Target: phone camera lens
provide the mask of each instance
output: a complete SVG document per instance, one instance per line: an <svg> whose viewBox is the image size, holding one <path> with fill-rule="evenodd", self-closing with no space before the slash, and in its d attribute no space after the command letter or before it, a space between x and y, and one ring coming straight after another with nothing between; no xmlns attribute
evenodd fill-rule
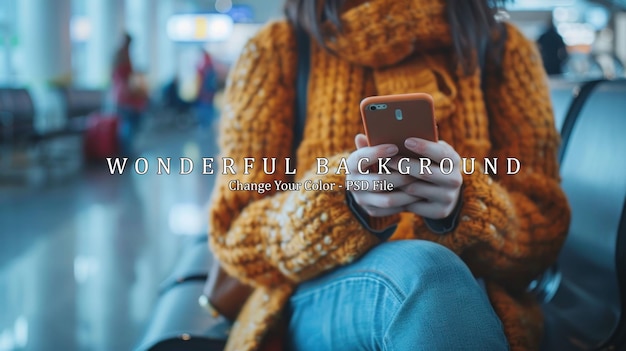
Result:
<svg viewBox="0 0 626 351"><path fill-rule="evenodd" d="M371 105L370 108L370 110L374 111L375 110L378 108L374 105Z"/></svg>

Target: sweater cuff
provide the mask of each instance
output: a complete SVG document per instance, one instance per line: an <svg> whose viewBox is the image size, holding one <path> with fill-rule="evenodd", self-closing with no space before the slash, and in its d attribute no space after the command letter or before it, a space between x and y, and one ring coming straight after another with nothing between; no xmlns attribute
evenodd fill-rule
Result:
<svg viewBox="0 0 626 351"><path fill-rule="evenodd" d="M371 217L357 204L352 195L350 191L346 191L346 199L348 206L356 218L363 227L370 232L380 240L385 241L389 239L395 231L397 227L397 224L394 224L388 227L381 230L376 230L370 225L370 221Z"/></svg>
<svg viewBox="0 0 626 351"><path fill-rule="evenodd" d="M449 233L455 230L457 226L458 222L459 215L461 211L463 204L463 200L462 196L463 192L461 189L457 203L454 209L451 214L447 217L442 219L436 219L424 218L424 222L428 229L434 233L442 235Z"/></svg>

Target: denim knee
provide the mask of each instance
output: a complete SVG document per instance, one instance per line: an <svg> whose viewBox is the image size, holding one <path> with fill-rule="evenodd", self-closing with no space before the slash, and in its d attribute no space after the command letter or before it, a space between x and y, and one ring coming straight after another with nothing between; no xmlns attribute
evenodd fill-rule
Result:
<svg viewBox="0 0 626 351"><path fill-rule="evenodd" d="M469 269L457 255L447 248L439 244L422 240L408 240L404 241L395 241L382 244L375 248L363 257L357 264L382 277L395 286L406 295L410 294L415 290L426 284L430 287L453 284L458 284L459 281L478 286ZM442 275L448 279L441 279Z"/></svg>
<svg viewBox="0 0 626 351"><path fill-rule="evenodd" d="M416 350L508 350L508 345L501 322L492 307L486 295L464 262L450 250L436 243L415 240L411 241L392 242L381 245L372 251L370 259L390 261L385 265L373 265L381 269L377 273L403 293L402 302L391 321L383 338L383 343L388 350L403 350L409 348Z"/></svg>
<svg viewBox="0 0 626 351"><path fill-rule="evenodd" d="M290 317L291 344L297 350L368 349L401 350L507 350L508 346L501 323L490 304L485 294L463 261L450 250L438 244L425 241L411 240L384 243L374 248L358 260L300 285L291 300L289 311Z"/></svg>

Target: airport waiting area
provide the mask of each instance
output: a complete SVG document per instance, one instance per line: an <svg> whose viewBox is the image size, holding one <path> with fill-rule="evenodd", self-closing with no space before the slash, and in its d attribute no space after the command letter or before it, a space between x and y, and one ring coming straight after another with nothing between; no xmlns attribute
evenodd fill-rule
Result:
<svg viewBox="0 0 626 351"><path fill-rule="evenodd" d="M440 332L449 343L408 346L385 339L379 344L375 316L339 331L325 320L306 329L295 326L299 313L295 301L319 293L310 285L338 278L331 273L357 264L369 238L336 249L337 227L314 243L308 228L285 234L317 205L321 208L309 227L321 231L326 223L346 223L383 242L398 235L404 222L379 229L391 215L374 215L356 192L340 190L350 218L329 205L319 205L334 196L306 197L322 189L307 189L286 200L273 192L233 188L227 170L245 182L265 180L245 164L228 164L229 152L251 158L261 149L264 157L292 155L294 160L308 160L307 147L320 151L350 127L335 127L336 132L320 132L316 127L330 125L321 116L354 96L349 91L375 92L379 67L345 83L308 74L324 64L323 72L358 71L331 58L345 48L340 35L326 42L335 53L324 54L316 41L324 32L295 31L295 35L279 37L272 47L258 38L275 33L286 18L322 9L307 20L349 21L351 11L367 10L386 1L339 1L348 15L332 17L332 1L209 0L11 0L0 3L0 162L0 351L74 350L78 351L261 350L447 350L457 338L470 350L505 350L473 336L483 322L462 325L463 331L447 329L463 320L461 308L456 319L445 317L444 330L407 327L397 333L428 338ZM547 95L532 98L549 102L550 117L521 122L541 132L548 121L556 138L536 143L556 146L558 189L538 190L544 183L510 185L499 177L487 181L509 190L496 203L524 203L505 213L492 208L485 195L466 191L476 184L466 178L449 213L436 220L423 214L418 222L433 233L423 236L452 249L469 267L477 289L458 287L458 293L469 301L474 291L491 304L510 349L551 351L626 350L626 138L626 3L620 0L516 1L492 15L499 21L510 23L536 47L541 60L529 59L545 81L526 82ZM444 239L477 214L466 209L473 203L467 194L474 194L495 223L505 217L524 230L507 232L493 244L503 251L477 258L453 247L465 238ZM525 257L547 257L536 275L525 277L522 289L497 285L528 273L525 268L512 268L501 276L486 274L480 260ZM476 85L482 95L485 115L497 115L502 101L489 101L495 63L478 53ZM463 99L460 87L441 71L434 71L431 85L435 120L449 99ZM568 218L560 247L551 259L548 239L538 237L541 228ZM371 308L357 303L360 294L352 290L352 295L325 306L343 316ZM387 124L367 129L365 105L357 106L363 95L353 104L357 130L373 135ZM232 319L216 301L222 279L226 296L241 300ZM533 89L521 88L501 104L528 106ZM368 345L350 341L336 344L323 338L340 338L364 327ZM521 329L505 318L499 295L515 306ZM361 40L369 40L367 29L345 24L343 30ZM501 136L490 136L493 144L535 145ZM316 112L317 90L330 92L330 101ZM401 7L422 3L416 0L389 4L389 11L412 12ZM535 323L522 310L541 316L540 338L534 339ZM366 106L370 113L398 102L392 99ZM436 120L440 141L447 138L446 120ZM560 191L566 197L566 213L551 218L559 207ZM289 56L294 62L270 61L290 50L298 54ZM282 106L278 97L285 90L292 105ZM522 126L512 124L513 138L523 135ZM539 154L537 164L550 164L550 155ZM282 303L271 317L261 314L277 303ZM252 331L264 323L274 324L255 336ZM487 121L486 132L493 133L499 122ZM478 51L490 49L490 44L472 43ZM270 113L269 126L254 126ZM509 28L503 37L508 41L518 35ZM285 135L293 136L293 144L280 144ZM399 108L389 121L402 120ZM408 28L422 28L404 23L396 35ZM220 213L215 207L222 202L229 206ZM405 73L390 70L400 82ZM344 260L337 252L344 250L352 257ZM320 257L309 262L308 249ZM289 255L291 260L276 262L272 259ZM459 1L437 0L450 7ZM328 282L316 289L332 291ZM382 34L389 42L395 40L391 33ZM322 274L311 268L325 264ZM289 164L277 168L289 174ZM516 239L526 244L512 248ZM376 146L366 142L357 149ZM348 148L356 155L351 138ZM521 226L523 216L532 220Z"/></svg>

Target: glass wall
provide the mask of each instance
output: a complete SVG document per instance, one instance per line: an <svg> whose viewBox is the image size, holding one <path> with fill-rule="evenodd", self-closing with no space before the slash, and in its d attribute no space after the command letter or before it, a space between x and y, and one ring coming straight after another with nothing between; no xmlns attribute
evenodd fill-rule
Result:
<svg viewBox="0 0 626 351"><path fill-rule="evenodd" d="M5 85L12 85L17 81L16 62L15 62L19 56L16 49L18 46L17 21L17 9L16 0L5 0L0 2L0 84Z"/></svg>
<svg viewBox="0 0 626 351"><path fill-rule="evenodd" d="M109 84L110 66L114 53L124 31L133 35L132 57L137 68L146 74L151 87L157 88L178 75L185 75L198 47L203 47L214 55L224 74L228 66L236 57L242 45L258 28L260 23L281 16L281 2L213 0L71 0L71 77L58 77L75 85L96 88L104 88ZM590 63L605 74L620 75L621 71L615 53L615 31L611 10L594 3L580 0L518 0L510 6L512 20L517 22L530 38L538 38L551 18L567 44L572 60L569 68L572 74L578 74L586 70L593 71L594 67L584 67ZM0 4L0 83L4 85L25 83L24 71L28 68L30 58L25 56L19 33L19 20L27 15L20 13L19 0L2 0Z"/></svg>

